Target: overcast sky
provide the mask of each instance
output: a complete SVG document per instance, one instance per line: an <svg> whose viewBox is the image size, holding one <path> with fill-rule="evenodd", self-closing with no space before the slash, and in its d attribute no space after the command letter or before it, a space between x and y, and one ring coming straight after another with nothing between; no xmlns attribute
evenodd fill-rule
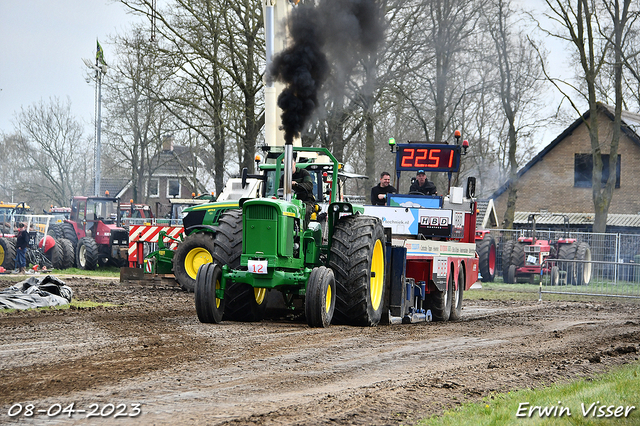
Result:
<svg viewBox="0 0 640 426"><path fill-rule="evenodd" d="M94 84L85 82L86 68L81 58L95 59L96 39L99 39L105 52L105 60L109 63L110 47L106 43L109 35L123 32L132 21L141 19L127 14L122 4L107 0L0 0L0 132L12 132L15 113L42 100L48 103L49 97L59 97L64 103L69 97L73 114L86 125L90 136L92 132L95 99Z"/></svg>
<svg viewBox="0 0 640 426"><path fill-rule="evenodd" d="M81 58L95 60L96 38L100 40L107 62L115 55L107 41L110 35L123 34L132 22L140 22L142 18L129 15L121 4L112 0L0 0L0 132L10 133L13 129L14 116L23 107L28 107L42 100L47 104L50 97L58 97L64 102L69 98L74 116L84 123L89 137L93 136L95 84L85 82L86 68ZM544 0L515 0L515 2L541 10L544 6ZM557 71L558 59L565 56L555 47L551 60ZM558 134L554 128L542 137L547 143ZM553 40L547 40L547 48L553 46Z"/></svg>

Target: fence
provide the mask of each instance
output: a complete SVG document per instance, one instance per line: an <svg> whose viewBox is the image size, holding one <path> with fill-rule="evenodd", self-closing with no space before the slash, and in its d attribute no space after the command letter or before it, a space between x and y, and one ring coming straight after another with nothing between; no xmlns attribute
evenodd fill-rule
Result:
<svg viewBox="0 0 640 426"><path fill-rule="evenodd" d="M531 282L542 283L541 293L557 293L612 296L623 297L640 297L640 235L630 234L595 233L577 232L567 232L551 230L537 230L535 236L536 240L549 240L552 244L560 238L572 238L580 242L588 242L591 252L591 260L587 262L576 260L550 260L543 263L542 273L539 280L531 276ZM531 236L531 230L519 230L495 229L490 233L496 241L497 247L497 256L496 263L497 275L502 276L506 270L502 257L502 249L508 240L516 240L520 237ZM577 278L586 271L590 273L589 281Z"/></svg>

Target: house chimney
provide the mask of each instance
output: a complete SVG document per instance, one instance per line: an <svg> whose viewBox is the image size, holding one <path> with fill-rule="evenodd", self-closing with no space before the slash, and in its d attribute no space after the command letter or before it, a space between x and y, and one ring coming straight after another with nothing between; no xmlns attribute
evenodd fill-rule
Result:
<svg viewBox="0 0 640 426"><path fill-rule="evenodd" d="M166 135L164 139L162 148L164 152L174 151L173 150L174 136L172 135Z"/></svg>

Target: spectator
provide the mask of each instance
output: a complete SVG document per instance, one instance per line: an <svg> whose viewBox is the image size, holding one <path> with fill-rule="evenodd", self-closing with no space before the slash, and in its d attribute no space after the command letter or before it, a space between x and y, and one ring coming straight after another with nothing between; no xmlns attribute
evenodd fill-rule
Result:
<svg viewBox="0 0 640 426"><path fill-rule="evenodd" d="M28 233L26 227L24 223L19 223L18 227L19 231L16 240L16 257L15 262L16 266L16 272L23 274L25 273L26 263L26 251L28 244Z"/></svg>
<svg viewBox="0 0 640 426"><path fill-rule="evenodd" d="M380 176L380 183L372 188L371 193L371 205L387 205L387 193L397 193L397 191L394 187L390 185L390 174L387 172L382 172Z"/></svg>
<svg viewBox="0 0 640 426"><path fill-rule="evenodd" d="M436 187L434 183L429 181L426 177L425 170L418 170L415 181L411 185L409 191L411 193L421 193L425 195L437 195Z"/></svg>

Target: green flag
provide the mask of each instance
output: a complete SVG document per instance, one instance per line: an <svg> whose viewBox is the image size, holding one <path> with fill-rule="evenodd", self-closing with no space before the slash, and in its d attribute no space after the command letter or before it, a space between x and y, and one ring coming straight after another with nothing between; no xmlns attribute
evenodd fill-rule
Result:
<svg viewBox="0 0 640 426"><path fill-rule="evenodd" d="M107 65L104 59L104 53L102 48L98 40L97 41L96 61L97 66L99 63L106 66Z"/></svg>

